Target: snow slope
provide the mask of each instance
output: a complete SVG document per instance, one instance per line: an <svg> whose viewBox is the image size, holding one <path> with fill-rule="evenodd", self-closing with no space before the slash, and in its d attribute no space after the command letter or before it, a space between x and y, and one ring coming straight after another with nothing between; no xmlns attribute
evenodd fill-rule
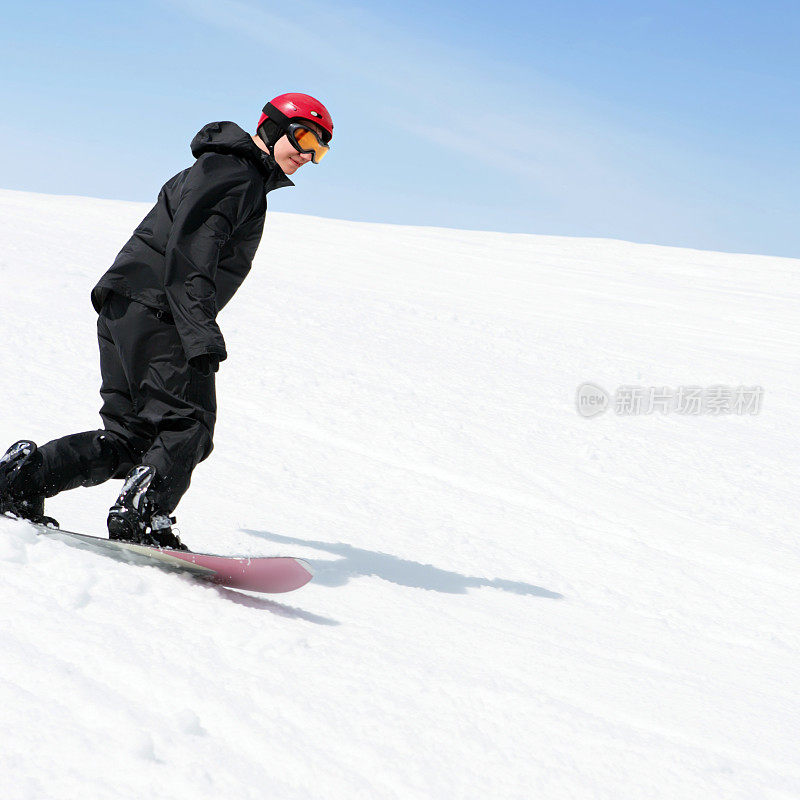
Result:
<svg viewBox="0 0 800 800"><path fill-rule="evenodd" d="M200 467L178 513L183 537L193 549L231 553L298 555L313 562L317 578L297 593L267 597L222 590L153 570L127 566L36 537L25 523L0 520L0 796L17 800L103 798L786 798L800 796L800 551L797 533L797 406L800 280L797 261L595 240L365 224L271 213L253 273L219 319L231 352L218 377L220 415L214 455ZM38 441L98 426L99 376L90 289L147 210L145 204L0 191L1 446L26 436ZM588 380L613 393L617 386L758 385L765 389L759 415L577 415L575 389ZM118 482L55 497L47 507L67 527L101 534Z"/></svg>

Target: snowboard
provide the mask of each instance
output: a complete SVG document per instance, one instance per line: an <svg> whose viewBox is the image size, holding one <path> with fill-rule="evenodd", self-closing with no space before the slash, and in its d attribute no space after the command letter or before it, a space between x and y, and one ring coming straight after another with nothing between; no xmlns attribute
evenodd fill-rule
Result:
<svg viewBox="0 0 800 800"><path fill-rule="evenodd" d="M165 549L119 541L72 532L35 523L27 523L33 525L37 533L63 542L72 546L110 557L116 560L140 566L153 566L166 571L184 574L219 585L232 588L265 593L280 593L292 591L303 586L311 580L313 573L309 564L303 560L291 557L252 557L226 556ZM7 519L17 519L4 514Z"/></svg>

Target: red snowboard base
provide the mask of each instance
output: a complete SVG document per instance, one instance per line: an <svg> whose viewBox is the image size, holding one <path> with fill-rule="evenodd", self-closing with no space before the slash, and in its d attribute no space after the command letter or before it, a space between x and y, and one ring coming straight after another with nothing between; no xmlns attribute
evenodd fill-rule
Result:
<svg viewBox="0 0 800 800"><path fill-rule="evenodd" d="M227 587L265 593L282 593L298 589L311 580L313 573L308 563L300 559L289 557L235 557L162 549L101 538L34 524L38 534L61 540L67 544L111 557L116 560L142 566L154 566L164 570L186 574Z"/></svg>

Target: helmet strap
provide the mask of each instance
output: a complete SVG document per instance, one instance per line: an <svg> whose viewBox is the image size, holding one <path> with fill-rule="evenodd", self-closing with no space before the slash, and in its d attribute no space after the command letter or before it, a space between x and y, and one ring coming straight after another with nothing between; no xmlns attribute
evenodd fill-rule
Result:
<svg viewBox="0 0 800 800"><path fill-rule="evenodd" d="M274 148L275 144L282 134L277 128L277 126L268 119L257 129L258 135L268 149L270 155L274 160Z"/></svg>
<svg viewBox="0 0 800 800"><path fill-rule="evenodd" d="M280 130L285 134L288 130L290 120L282 111L269 102L263 107L262 111L277 127Z"/></svg>
<svg viewBox="0 0 800 800"><path fill-rule="evenodd" d="M258 134L269 150L270 155L274 158L274 146L283 134L287 132L290 120L280 109L276 108L272 103L267 102L261 111L268 117L258 129Z"/></svg>

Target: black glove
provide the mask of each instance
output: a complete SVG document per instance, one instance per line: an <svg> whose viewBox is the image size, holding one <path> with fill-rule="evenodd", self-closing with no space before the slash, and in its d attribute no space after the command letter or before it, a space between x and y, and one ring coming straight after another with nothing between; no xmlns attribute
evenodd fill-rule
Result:
<svg viewBox="0 0 800 800"><path fill-rule="evenodd" d="M219 370L220 361L219 356L212 354L204 354L196 357L189 360L189 365L206 378Z"/></svg>

